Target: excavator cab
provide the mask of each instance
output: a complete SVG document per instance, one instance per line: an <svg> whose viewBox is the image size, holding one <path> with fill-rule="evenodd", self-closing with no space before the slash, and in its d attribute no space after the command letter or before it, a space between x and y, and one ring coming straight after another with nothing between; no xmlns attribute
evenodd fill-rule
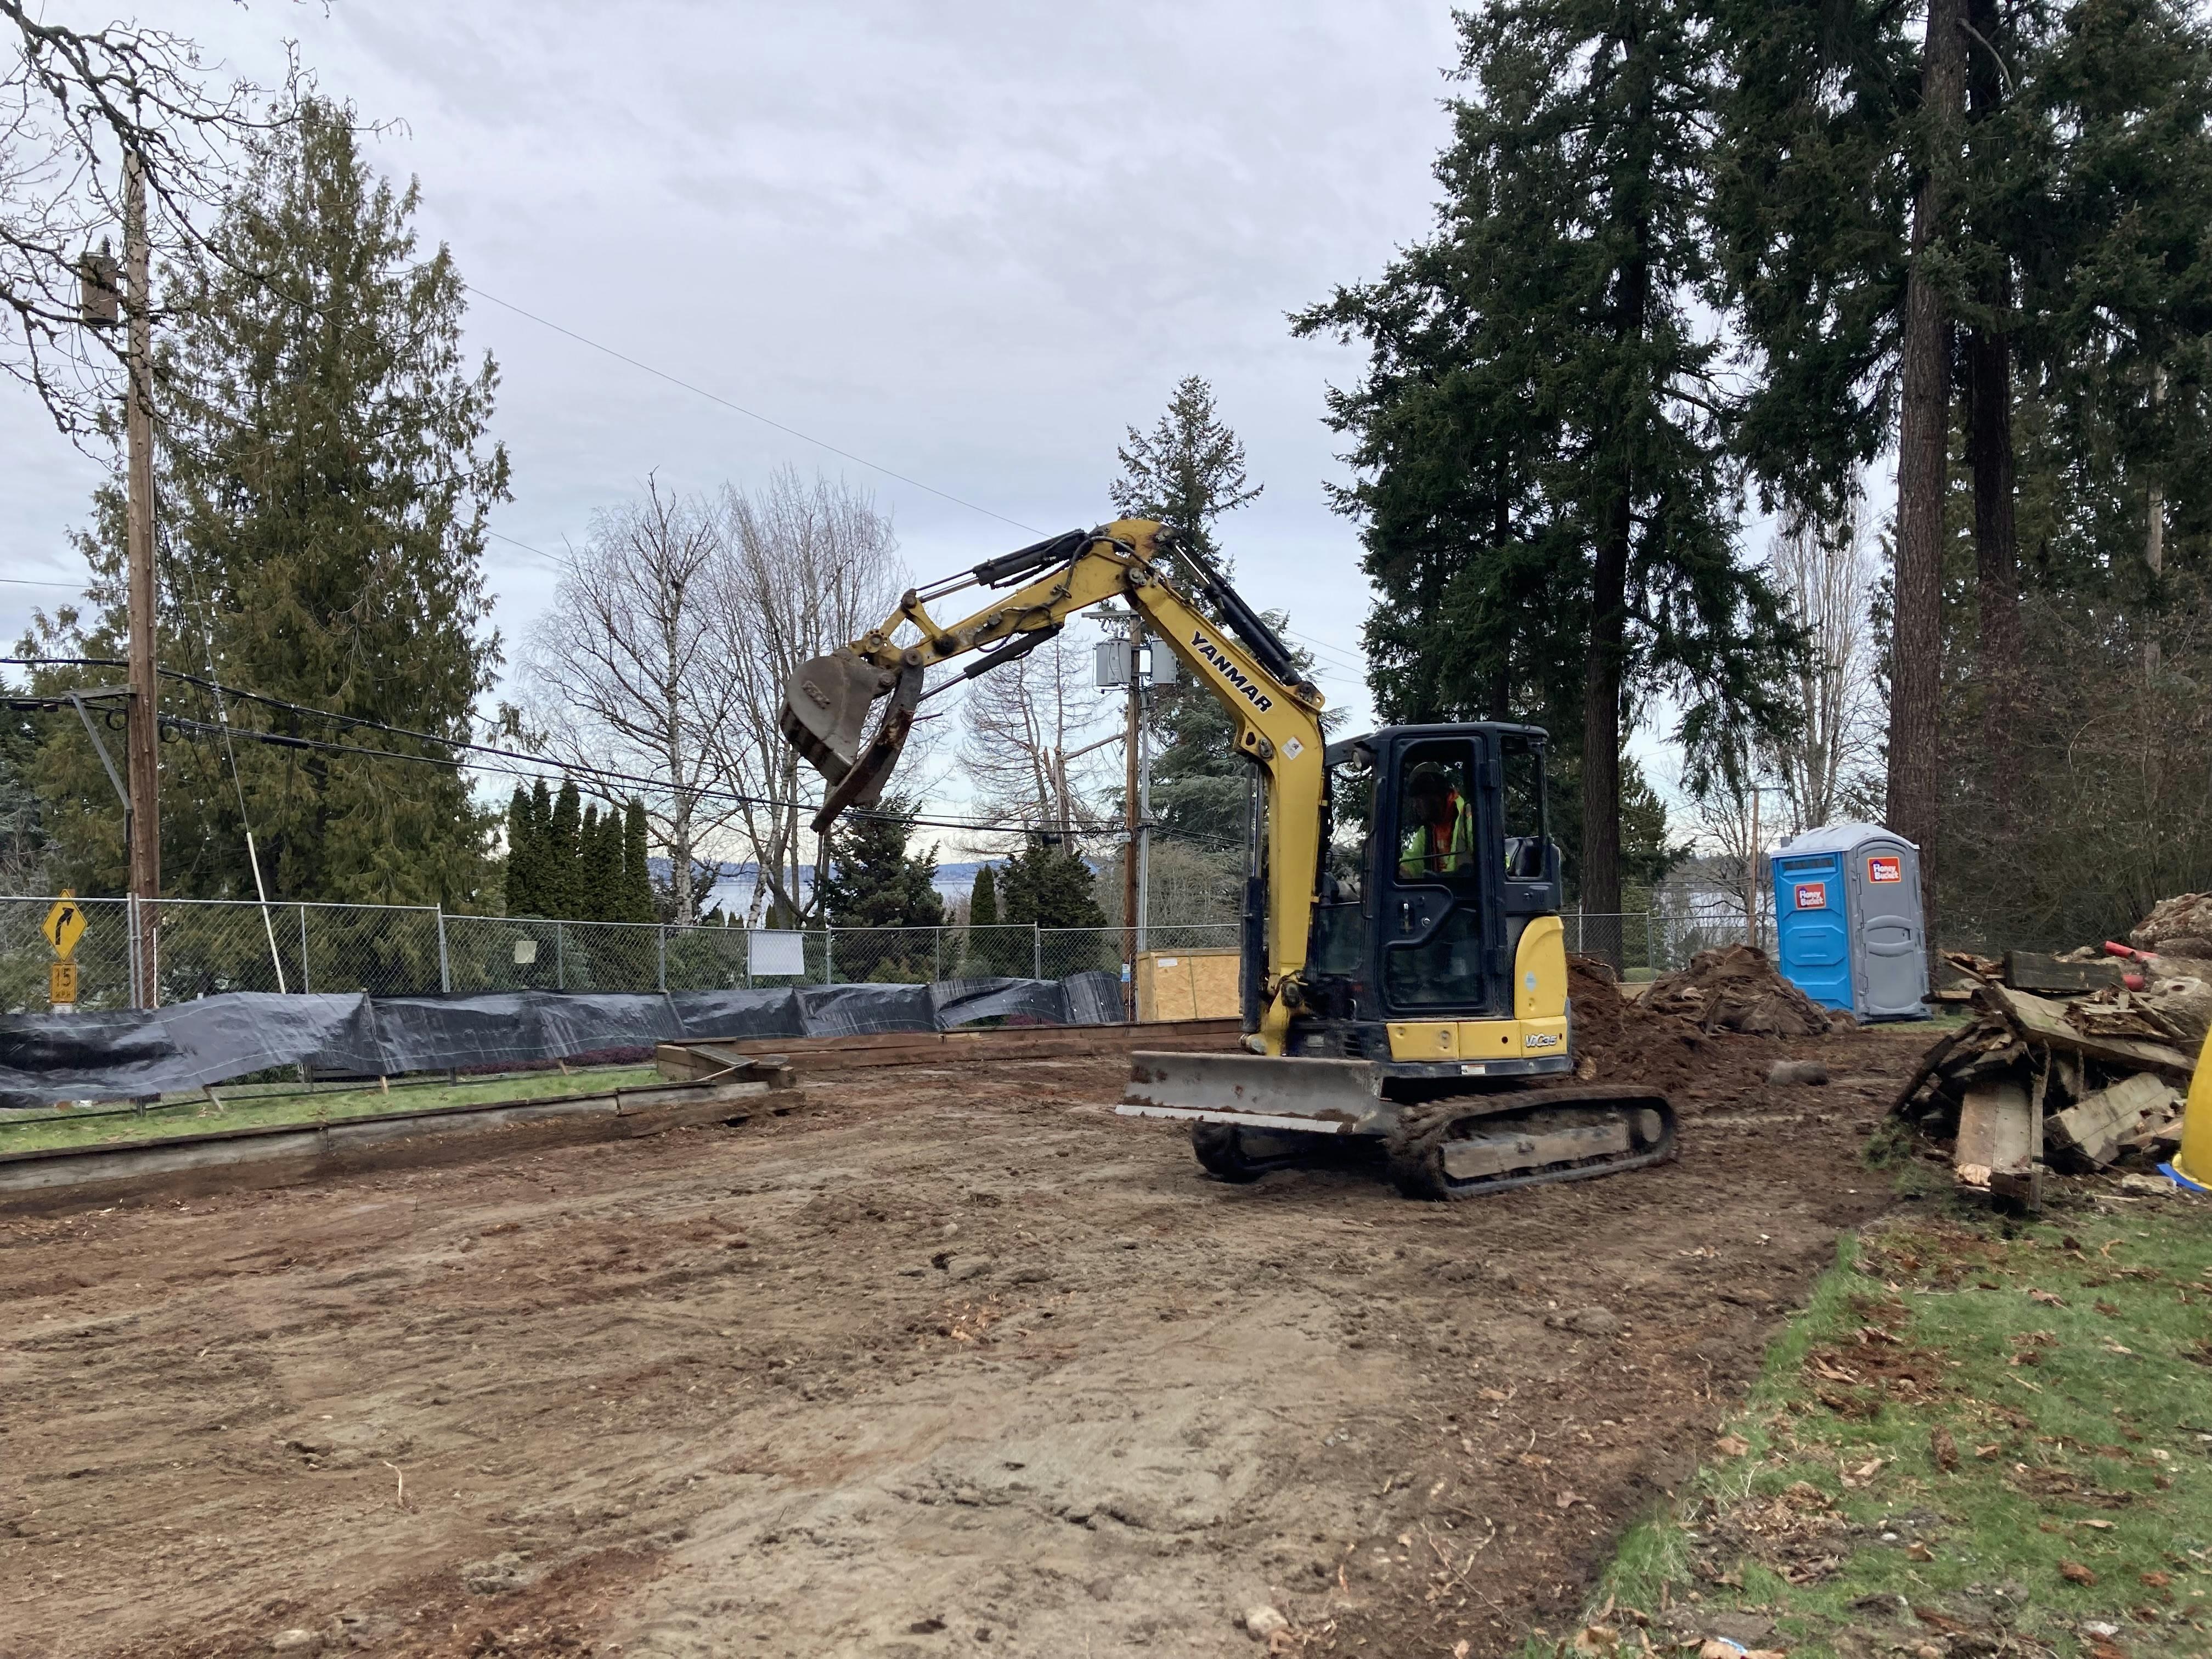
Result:
<svg viewBox="0 0 2212 1659"><path fill-rule="evenodd" d="M1328 746L1321 857L1305 976L1304 1016L1292 1020L1290 1053L1389 1058L1391 1024L1510 1018L1514 1005L1513 962L1530 921L1557 914L1560 905L1560 857L1548 833L1544 775L1547 735L1539 728L1498 724L1397 726Z"/></svg>

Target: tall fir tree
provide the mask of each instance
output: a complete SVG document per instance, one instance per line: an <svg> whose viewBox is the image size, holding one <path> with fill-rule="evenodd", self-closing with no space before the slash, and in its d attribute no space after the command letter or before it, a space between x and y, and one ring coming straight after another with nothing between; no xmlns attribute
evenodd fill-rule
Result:
<svg viewBox="0 0 2212 1659"><path fill-rule="evenodd" d="M1116 454L1123 471L1109 487L1109 497L1123 516L1156 520L1181 530L1203 558L1218 566L1226 565L1213 527L1218 518L1258 498L1265 486L1249 480L1243 442L1219 417L1210 383L1194 374L1179 382L1167 408L1149 434L1130 426Z"/></svg>
<svg viewBox="0 0 2212 1659"><path fill-rule="evenodd" d="M1130 426L1116 454L1123 470L1109 489L1116 509L1127 516L1154 519L1179 529L1208 562L1226 572L1233 564L1224 550L1217 522L1257 497L1264 487L1249 480L1243 443L1219 416L1209 382L1193 374L1179 383L1167 407L1149 433ZM1235 752L1233 720L1208 690L1185 679L1151 690L1146 712L1158 743L1150 800L1156 817L1176 830L1228 840L1242 836L1249 766Z"/></svg>
<svg viewBox="0 0 2212 1659"><path fill-rule="evenodd" d="M576 919L585 891L581 874L581 836L582 811L579 790L573 780L564 781L555 799L542 844L544 857L541 893L547 917Z"/></svg>
<svg viewBox="0 0 2212 1659"><path fill-rule="evenodd" d="M2074 842L2084 830L2041 787L2093 712L2071 720L2047 705L2106 677L2156 609L2154 565L2187 567L2212 496L2203 467L2208 232L2212 232L2212 59L2204 19L2180 0L1942 0L1912 9L1869 0L1723 0L1713 15L1729 69L1714 160L1713 236L1750 371L1736 436L1771 506L1825 513L1893 441L1899 443L1900 504L1887 607L1891 825L1922 843L1923 894L1934 913L1958 881L1960 937L2050 939L2053 915L2083 916L2075 894L2029 893L2048 830ZM2073 625L2027 650L2023 604L2039 599L2063 605ZM2045 675L2054 654L2081 653L2071 672ZM1947 896L1928 936L1948 928Z"/></svg>
<svg viewBox="0 0 2212 1659"><path fill-rule="evenodd" d="M1683 711L1678 732L1696 766L1723 761L1746 727L1775 729L1789 716L1771 690L1795 645L1772 590L1737 554L1715 390L1718 345L1695 310L1710 271L1700 216L1716 73L1698 0L1500 0L1458 14L1466 95L1454 101L1455 141L1437 165L1446 191L1436 237L1400 258L1376 283L1346 289L1296 319L1298 328L1365 340L1371 370L1331 407L1364 477L1340 504L1363 519L1370 573L1381 590L1374 687L1385 712L1400 720L1532 708L1557 711L1581 780L1580 900L1594 914L1621 907L1624 725L1662 690Z"/></svg>
<svg viewBox="0 0 2212 1659"><path fill-rule="evenodd" d="M507 816L507 853L503 884L505 914L510 916L537 915L537 902L532 886L533 872L532 862L537 848L538 833L532 817L532 796L520 783L513 792Z"/></svg>
<svg viewBox="0 0 2212 1659"><path fill-rule="evenodd" d="M294 120L269 128L212 227L205 252L171 275L155 362L161 656L212 678L328 714L299 714L234 702L230 720L341 749L188 743L162 745L164 890L185 897L252 895L244 831L254 830L268 891L287 898L443 905L459 911L497 902L492 814L477 806L457 769L361 756L379 748L444 760L470 734L472 712L500 658L480 568L487 512L507 494L507 459L487 436L497 374L488 358L471 365L461 343L466 287L447 250L421 251L412 226L418 194L380 178L363 155L351 109L310 98ZM33 774L75 885L88 892L118 890L125 869L106 781L80 730L51 720ZM42 655L119 655L124 637L122 492L102 489L81 545L94 570L93 611L63 611L27 641ZM164 712L211 723L219 714L208 692L164 683ZM348 722L380 723L434 734L428 742ZM40 689L59 689L82 672L49 669Z"/></svg>
<svg viewBox="0 0 2212 1659"><path fill-rule="evenodd" d="M658 921L658 909L650 873L650 853L647 817L641 799L633 795L626 805L623 827L623 894L620 920L647 924Z"/></svg>
<svg viewBox="0 0 2212 1659"><path fill-rule="evenodd" d="M972 927L988 928L1000 925L994 867L987 862L978 869L971 887L969 921Z"/></svg>

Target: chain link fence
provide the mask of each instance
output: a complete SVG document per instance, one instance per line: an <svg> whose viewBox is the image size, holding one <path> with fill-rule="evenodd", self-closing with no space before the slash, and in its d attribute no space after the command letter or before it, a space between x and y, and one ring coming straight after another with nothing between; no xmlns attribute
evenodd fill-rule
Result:
<svg viewBox="0 0 2212 1659"><path fill-rule="evenodd" d="M1009 926L866 929L830 927L785 933L712 925L613 924L445 914L434 908L174 900L135 907L122 899L77 900L88 923L76 955L81 1010L130 1007L137 951L149 947L160 1002L168 1004L226 991L357 992L389 995L520 990L655 992L852 982L912 983L980 975L1059 979L1097 969L1119 974L1123 965L1123 930ZM1648 913L1562 915L1567 950L1610 959L1628 974L1644 977L1683 968L1698 951L1744 938L1743 924L1669 908ZM0 897L0 1010L44 1011L52 951L40 931L54 898ZM1237 950L1240 928L1233 921L1151 924L1143 948L1176 952Z"/></svg>
<svg viewBox="0 0 2212 1659"><path fill-rule="evenodd" d="M1121 971L1124 935L1120 928L1080 929L1024 926L770 931L711 925L614 924L453 915L433 908L316 903L173 900L134 907L125 899L77 900L88 925L73 957L79 966L78 1009L88 1011L131 1006L135 952L149 948L161 1005L233 991L398 995L518 990L656 992L854 982L921 982L977 975L1061 979L1091 969ZM45 1011L53 951L40 930L55 898L0 897L0 1009L13 1012ZM1231 922L1152 926L1145 948L1158 951L1236 950L1239 928Z"/></svg>

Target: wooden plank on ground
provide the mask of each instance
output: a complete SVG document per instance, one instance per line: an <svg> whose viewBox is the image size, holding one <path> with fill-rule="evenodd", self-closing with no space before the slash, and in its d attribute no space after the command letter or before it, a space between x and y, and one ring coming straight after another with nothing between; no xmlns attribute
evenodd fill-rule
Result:
<svg viewBox="0 0 2212 1659"><path fill-rule="evenodd" d="M2122 985L2124 971L2118 963L2109 958L2097 961L2067 961L2049 954L2014 951L2005 954L2004 981L2013 988L2033 993L2079 993Z"/></svg>
<svg viewBox="0 0 2212 1659"><path fill-rule="evenodd" d="M2112 1161L2123 1140L2136 1131L2148 1113L2163 1115L2172 1103L2174 1091L2159 1077L2148 1073L2140 1073L2092 1094L2068 1110L2055 1114L2050 1121L2054 1139L2091 1164L2100 1167Z"/></svg>
<svg viewBox="0 0 2212 1659"><path fill-rule="evenodd" d="M2011 1079L1976 1084L1965 1091L1954 1164L1960 1178L1972 1186L1988 1187L1993 1172L2018 1173L2031 1168L2035 1134L2028 1091L2024 1083Z"/></svg>
<svg viewBox="0 0 2212 1659"><path fill-rule="evenodd" d="M1226 1052L1237 1047L1242 1024L1236 1019L1208 1019L1097 1026L1019 1027L945 1032L887 1033L854 1036L760 1039L696 1039L658 1044L655 1060L665 1077L698 1079L738 1061L773 1055L798 1072L902 1066L970 1063L977 1060L1115 1056L1142 1049Z"/></svg>
<svg viewBox="0 0 2212 1659"><path fill-rule="evenodd" d="M2171 1047L2137 1039L2093 1036L2079 1031L2065 1019L2061 1006L2035 995L1993 983L1984 990L1992 1005L2012 1018L2029 1041L2116 1065L2187 1075L2193 1066L2192 1059Z"/></svg>

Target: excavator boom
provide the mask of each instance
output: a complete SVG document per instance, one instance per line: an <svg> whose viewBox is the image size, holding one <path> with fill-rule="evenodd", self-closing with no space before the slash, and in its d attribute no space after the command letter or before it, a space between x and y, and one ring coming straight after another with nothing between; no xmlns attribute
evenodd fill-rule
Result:
<svg viewBox="0 0 2212 1659"><path fill-rule="evenodd" d="M1268 775L1267 939L1258 1038L1267 1052L1280 1053L1290 1012L1279 993L1304 968L1317 857L1324 741L1320 717L1325 701L1264 619L1164 525L1125 519L1090 532L1070 532L975 566L963 578L906 594L885 622L842 648L802 665L792 677L780 721L782 731L830 785L812 828L823 834L842 811L876 801L908 736L927 669L957 657L982 653L967 672L970 678L1003 665L1060 630L1073 614L1113 600L1124 601L1235 719L1234 747ZM1018 585L955 623L939 623L928 605L966 587ZM1171 578L1171 559L1196 572L1195 587L1224 621L1218 624ZM872 732L867 724L876 702L887 699Z"/></svg>

